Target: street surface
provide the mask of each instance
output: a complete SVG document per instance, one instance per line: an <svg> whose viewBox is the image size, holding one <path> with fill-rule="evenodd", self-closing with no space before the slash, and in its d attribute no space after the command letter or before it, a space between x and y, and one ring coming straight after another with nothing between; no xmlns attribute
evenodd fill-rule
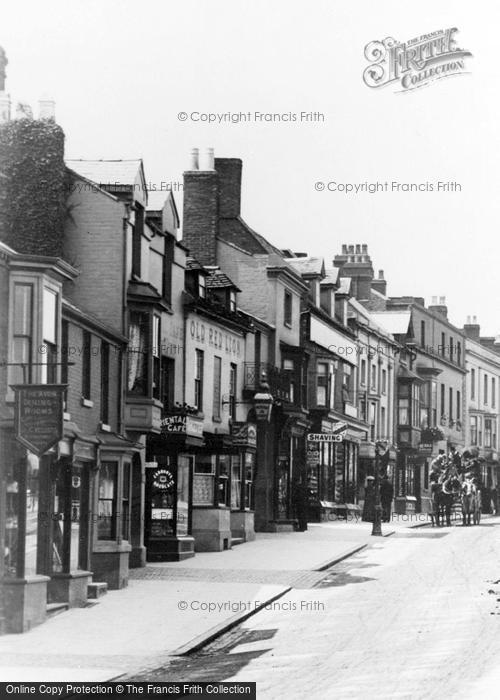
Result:
<svg viewBox="0 0 500 700"><path fill-rule="evenodd" d="M311 588L295 588L272 604L272 609L259 612L200 651L188 656L174 658L160 668L132 676L134 680L167 681L256 681L258 700L266 699L333 698L341 700L447 698L470 700L500 696L500 518L488 518L476 527L422 528L397 532L389 538L372 538L370 547L331 568L324 579L314 583Z"/></svg>

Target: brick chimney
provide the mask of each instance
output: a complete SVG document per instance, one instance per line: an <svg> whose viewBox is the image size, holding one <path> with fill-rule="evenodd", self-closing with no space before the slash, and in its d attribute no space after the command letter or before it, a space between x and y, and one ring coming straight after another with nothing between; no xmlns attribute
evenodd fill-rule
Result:
<svg viewBox="0 0 500 700"><path fill-rule="evenodd" d="M217 265L217 240L219 207L218 202L219 175L214 168L213 149L211 149L200 158L198 149L192 149L189 170L184 172L183 232L182 243L188 247L192 255L205 265Z"/></svg>
<svg viewBox="0 0 500 700"><path fill-rule="evenodd" d="M480 341L480 326L477 322L477 316L467 316L467 321L464 325L463 330L467 337L473 340Z"/></svg>
<svg viewBox="0 0 500 700"><path fill-rule="evenodd" d="M240 216L241 204L242 160L237 158L215 158L215 169L219 176L219 187L218 191L219 199L219 218L234 218Z"/></svg>
<svg viewBox="0 0 500 700"><path fill-rule="evenodd" d="M443 316L448 320L448 310L446 304L446 299L443 295L439 297L433 296L431 305L428 306L428 309Z"/></svg>
<svg viewBox="0 0 500 700"><path fill-rule="evenodd" d="M360 301L365 301L370 299L370 290L373 282L374 272L371 259L368 253L368 246L365 244L343 244L341 254L335 256L333 263L335 267L340 268L339 276L351 278L353 295Z"/></svg>
<svg viewBox="0 0 500 700"><path fill-rule="evenodd" d="M384 277L384 271L379 269L378 274L378 278L372 281L371 287L382 295L386 296L387 288L387 283Z"/></svg>

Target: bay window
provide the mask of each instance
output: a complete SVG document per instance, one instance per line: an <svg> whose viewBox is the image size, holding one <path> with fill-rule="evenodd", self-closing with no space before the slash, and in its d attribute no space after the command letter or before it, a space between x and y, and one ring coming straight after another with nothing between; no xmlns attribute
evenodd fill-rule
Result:
<svg viewBox="0 0 500 700"><path fill-rule="evenodd" d="M25 366L11 366L9 369L9 384L27 383L31 383L32 379L31 354L32 356L32 336L33 328L32 324L33 308L33 284L28 284L14 283L13 329L11 359L11 363L21 363Z"/></svg>

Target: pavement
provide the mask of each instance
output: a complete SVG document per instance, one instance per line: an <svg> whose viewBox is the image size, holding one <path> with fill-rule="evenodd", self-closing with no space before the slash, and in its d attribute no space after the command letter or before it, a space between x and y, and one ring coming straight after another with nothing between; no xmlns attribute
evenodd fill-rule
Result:
<svg viewBox="0 0 500 700"><path fill-rule="evenodd" d="M0 681L106 681L125 674L129 676L140 670L158 668L171 655L177 656L199 648L291 591L307 591L320 584L327 574L328 567L351 556L374 542L389 541L371 537L371 525L353 517L349 522L339 521L310 525L306 532L258 534L255 541L242 544L224 552L196 554L194 558L179 562L148 564L145 568L131 570L128 588L111 591L90 606L63 612L25 634L0 636ZM400 519L383 525L384 536L426 523Z"/></svg>

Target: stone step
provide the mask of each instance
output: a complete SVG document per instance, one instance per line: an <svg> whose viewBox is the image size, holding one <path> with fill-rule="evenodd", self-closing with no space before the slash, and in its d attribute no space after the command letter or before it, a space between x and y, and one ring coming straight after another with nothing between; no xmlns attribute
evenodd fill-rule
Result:
<svg viewBox="0 0 500 700"><path fill-rule="evenodd" d="M231 538L231 547L242 544L245 542L244 538L240 538L236 537L237 538Z"/></svg>
<svg viewBox="0 0 500 700"><path fill-rule="evenodd" d="M93 582L87 585L87 597L90 599L96 599L107 593L108 588L108 584L105 582Z"/></svg>
<svg viewBox="0 0 500 700"><path fill-rule="evenodd" d="M69 608L69 603L48 603L46 606L46 612L47 618L52 617L60 613L67 611Z"/></svg>

